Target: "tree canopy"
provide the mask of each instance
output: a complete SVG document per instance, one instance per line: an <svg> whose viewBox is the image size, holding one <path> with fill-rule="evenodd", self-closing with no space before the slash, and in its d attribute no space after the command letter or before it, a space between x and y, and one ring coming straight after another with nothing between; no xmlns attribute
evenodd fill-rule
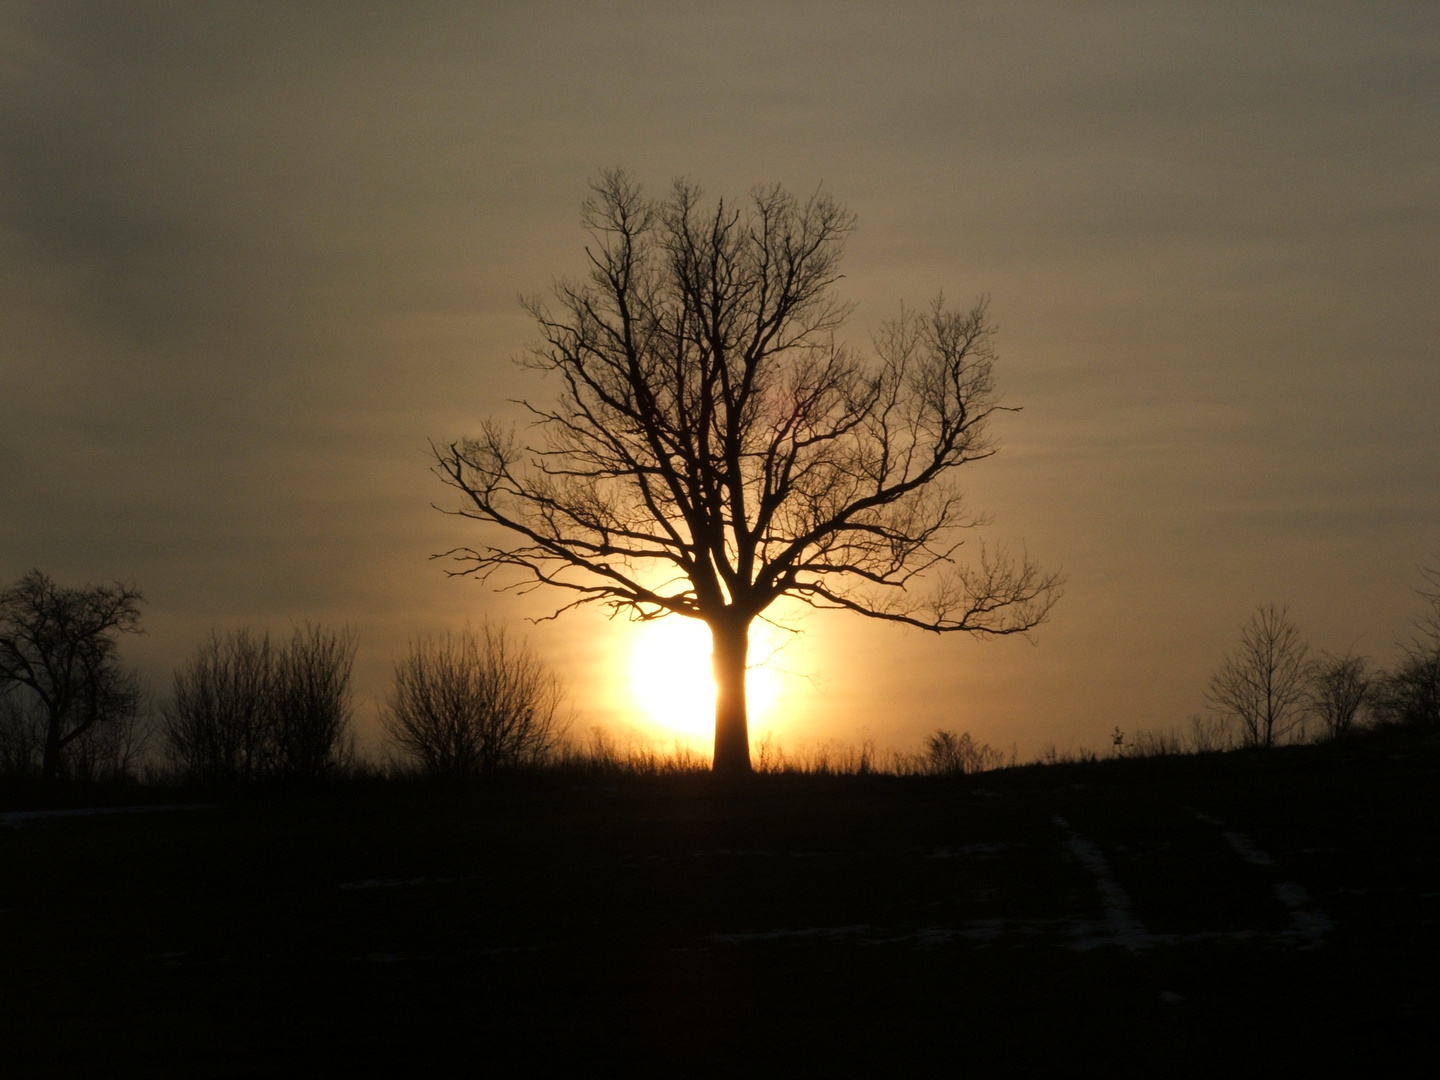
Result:
<svg viewBox="0 0 1440 1080"><path fill-rule="evenodd" d="M568 596L556 611L596 602L645 620L674 614L704 620L713 630L717 684L716 769L748 770L743 678L749 623L782 596L933 631L996 635L1026 633L1042 622L1059 594L1059 579L1022 554L982 547L971 563L956 561L965 533L985 520L967 509L955 481L958 469L995 453L987 422L1003 408L995 390L992 325L984 299L961 311L937 299L925 311L901 310L862 351L836 336L853 308L835 294L843 246L855 219L825 193L799 199L778 185L754 190L747 203L704 205L699 187L679 180L666 200L649 199L626 173L601 175L583 209L590 269L586 280L558 282L551 301L526 300L540 338L523 362L560 380L552 404L524 403L535 422L526 434L486 421L478 436L434 446L439 475L463 495L457 513L494 527L485 544L449 551L471 575L518 570L506 587L550 586Z"/></svg>
<svg viewBox="0 0 1440 1080"><path fill-rule="evenodd" d="M131 714L136 709L138 689L134 674L120 666L117 654L119 634L140 632L139 590L117 583L112 586L62 587L36 569L0 593L0 689L22 687L33 696L43 715L44 737L42 775L47 782L56 778L64 749L96 725Z"/></svg>

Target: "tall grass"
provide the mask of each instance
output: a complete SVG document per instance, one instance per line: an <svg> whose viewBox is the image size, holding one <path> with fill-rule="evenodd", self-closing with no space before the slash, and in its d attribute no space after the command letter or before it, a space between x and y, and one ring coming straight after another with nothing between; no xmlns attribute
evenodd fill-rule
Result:
<svg viewBox="0 0 1440 1080"><path fill-rule="evenodd" d="M869 738L857 744L835 739L813 742L801 740L787 747L770 734L754 743L752 770L759 775L832 776L948 776L971 775L1005 766L1005 754L975 740L968 734L941 731L929 737L920 753L879 747ZM596 725L583 743L564 744L536 767L543 771L558 770L601 776L669 776L710 772L710 755L679 739L663 740L634 731L619 733Z"/></svg>

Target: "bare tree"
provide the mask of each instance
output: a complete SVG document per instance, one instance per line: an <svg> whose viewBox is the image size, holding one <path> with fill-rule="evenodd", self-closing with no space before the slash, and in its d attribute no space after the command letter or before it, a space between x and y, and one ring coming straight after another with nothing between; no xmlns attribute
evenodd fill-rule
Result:
<svg viewBox="0 0 1440 1080"><path fill-rule="evenodd" d="M266 737L269 688L272 682L273 648L267 635L258 638L245 629L228 631L224 636L214 632L197 650L192 660L175 671L172 698L163 711L163 739L170 757L188 778L205 783L233 783L259 779L266 770Z"/></svg>
<svg viewBox="0 0 1440 1080"><path fill-rule="evenodd" d="M995 452L986 424L1001 407L995 390L991 323L983 300L966 312L936 302L924 313L904 310L875 337L873 360L835 337L852 308L834 296L843 244L853 217L823 193L801 201L778 186L756 190L743 209L722 201L707 210L696 186L680 180L664 202L647 199L625 173L601 176L582 210L592 241L589 280L557 284L554 304L526 301L541 336L526 362L560 379L556 404L530 408L538 438L528 443L490 422L477 437L434 447L440 477L462 494L458 514L495 527L482 546L452 550L467 574L519 571L507 588L548 586L571 594L557 612L596 601L643 621L673 615L703 620L711 629L717 698L713 768L730 773L750 771L744 679L750 624L781 596L942 633L1025 634L1044 621L1058 595L1059 580L1026 557L982 548L972 564L955 562L963 531L984 521L964 508L954 472Z"/></svg>
<svg viewBox="0 0 1440 1080"><path fill-rule="evenodd" d="M1207 697L1213 709L1237 722L1244 745L1270 747L1299 729L1304 719L1308 648L1295 625L1289 619L1288 608L1271 605L1261 607L1242 629L1240 649L1226 657L1219 670L1211 678Z"/></svg>
<svg viewBox="0 0 1440 1080"><path fill-rule="evenodd" d="M120 722L134 715L138 701L138 683L133 674L121 666L117 653L119 635L139 632L141 594L135 588L117 583L111 586L61 587L36 569L0 593L0 688L20 688L38 708L42 745L41 778L48 783L58 777L65 750L97 726Z"/></svg>
<svg viewBox="0 0 1440 1080"><path fill-rule="evenodd" d="M1416 634L1402 646L1402 656L1395 669L1379 680L1375 690L1373 706L1380 719L1393 723L1407 723L1433 727L1440 726L1440 551L1433 563L1421 568L1423 583L1415 590L1429 609L1415 619Z"/></svg>
<svg viewBox="0 0 1440 1080"><path fill-rule="evenodd" d="M1373 707L1378 718L1384 722L1421 725L1431 727L1440 726L1440 649L1429 650L1407 647L1406 652L1394 669L1381 679L1375 689Z"/></svg>
<svg viewBox="0 0 1440 1080"><path fill-rule="evenodd" d="M1366 657L1352 655L1338 656L1323 652L1311 668L1306 702L1309 713L1317 720L1323 737L1333 739L1350 734L1356 728L1362 709L1371 697L1372 677Z"/></svg>
<svg viewBox="0 0 1440 1080"><path fill-rule="evenodd" d="M188 778L205 783L239 783L265 780L310 781L347 762L352 755L350 682L357 641L348 629L339 632L308 625L296 629L288 645L274 646L268 634L257 636L244 629L214 634L199 647L194 658L175 672L173 695L163 712L162 736L171 759Z"/></svg>
<svg viewBox="0 0 1440 1080"><path fill-rule="evenodd" d="M411 644L408 656L396 664L393 689L381 723L389 739L430 776L453 779L472 778L499 770L538 763L556 748L565 728L558 711L563 695L560 685L537 655L503 628L486 624L478 634L470 629L440 637L423 637Z"/></svg>
<svg viewBox="0 0 1440 1080"><path fill-rule="evenodd" d="M310 624L295 629L288 646L277 650L272 671L269 735L273 774L282 781L309 781L350 764L354 757L352 722L351 679L358 642L350 628L337 631Z"/></svg>

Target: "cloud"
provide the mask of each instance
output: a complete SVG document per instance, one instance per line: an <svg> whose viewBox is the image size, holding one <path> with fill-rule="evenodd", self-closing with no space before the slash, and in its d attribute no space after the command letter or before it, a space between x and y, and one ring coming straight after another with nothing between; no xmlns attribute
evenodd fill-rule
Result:
<svg viewBox="0 0 1440 1080"><path fill-rule="evenodd" d="M863 6L727 5L702 13L669 5L97 4L9 4L0 26L0 578L39 564L66 578L138 578L152 593L150 656L157 671L183 653L196 626L323 616L362 623L373 694L382 693L387 659L407 634L490 608L511 616L527 609L445 580L426 558L464 535L428 505L443 494L426 472L426 439L458 434L520 393L546 394L508 363L531 336L514 300L584 266L577 208L587 177L603 165L630 165L656 190L682 172L727 196L775 179L807 191L821 182L862 217L846 266L858 340L899 301L990 291L1002 325L1002 387L1027 410L1000 427L1009 451L975 475L976 502L1045 559L1107 583L1104 596L1068 598L1039 653L954 648L988 724L1109 729L1113 711L1169 716L1199 692L1189 683L1123 700L1084 627L1136 612L1119 636L1181 642L1181 622L1229 627L1271 589L1311 597L1320 633L1403 623L1406 577L1440 530L1437 330L1440 19L1424 6L920 5L884 11ZM959 684L940 671L925 701L892 721L898 733L936 716ZM904 696L881 672L814 709L861 719L844 695ZM588 679L584 650L556 627L552 646ZM861 654L893 638L855 633L828 646ZM1175 644L1178 669L1202 668L1207 654ZM1098 704L1067 720L1056 704L1084 698ZM1087 666L1109 674L1077 692Z"/></svg>

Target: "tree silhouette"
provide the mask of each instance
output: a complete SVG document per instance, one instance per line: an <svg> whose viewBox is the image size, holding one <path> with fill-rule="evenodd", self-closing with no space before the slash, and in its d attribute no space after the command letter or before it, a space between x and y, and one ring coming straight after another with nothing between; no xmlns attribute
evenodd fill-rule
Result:
<svg viewBox="0 0 1440 1080"><path fill-rule="evenodd" d="M358 642L350 628L335 630L308 623L294 629L289 642L273 643L268 632L259 636L245 629L215 632L197 648L193 658L174 672L172 697L163 710L161 735L171 762L188 780L214 784L257 782L309 783L352 763L354 755L350 685Z"/></svg>
<svg viewBox="0 0 1440 1080"><path fill-rule="evenodd" d="M484 625L478 633L471 629L412 641L407 657L395 665L393 688L380 720L387 739L434 778L465 779L542 762L553 752L564 734L565 722L560 710L564 690L536 653L502 626Z"/></svg>
<svg viewBox="0 0 1440 1080"><path fill-rule="evenodd" d="M1261 607L1242 628L1240 647L1227 657L1211 678L1207 694L1208 701L1217 712L1238 721L1244 745L1269 748L1299 728L1303 721L1307 681L1311 669L1307 662L1308 647L1288 613L1288 607L1271 604Z"/></svg>
<svg viewBox="0 0 1440 1080"><path fill-rule="evenodd" d="M1390 722L1418 724L1433 727L1440 726L1440 550L1431 563L1420 568L1424 583L1414 591L1427 603L1428 611L1415 620L1416 633L1409 642L1402 645L1402 656L1394 671L1380 679L1374 704L1380 716Z"/></svg>
<svg viewBox="0 0 1440 1080"><path fill-rule="evenodd" d="M513 589L549 586L573 594L554 614L595 601L643 620L675 614L703 620L711 629L717 689L714 770L730 774L750 770L744 679L750 623L781 596L933 631L988 635L1026 633L1046 619L1060 581L1026 557L983 548L970 566L954 562L961 531L984 522L966 510L952 479L956 469L994 454L986 423L999 409L992 369L992 327L983 300L964 312L937 301L923 314L905 309L875 337L873 360L835 337L852 308L834 295L842 249L854 218L823 193L801 201L778 186L755 190L746 207L702 207L699 187L679 180L667 200L648 200L627 173L610 171L594 182L582 216L591 237L589 280L557 283L553 303L525 301L541 337L523 362L560 378L559 400L546 408L530 404L539 438L523 443L514 431L487 421L478 437L433 447L441 478L463 493L458 514L499 528L485 545L448 551L482 579L497 570L519 570ZM917 579L933 570L928 589Z"/></svg>
<svg viewBox="0 0 1440 1080"><path fill-rule="evenodd" d="M133 674L120 667L116 653L119 634L139 632L141 594L134 588L122 585L63 588L36 569L0 593L0 687L25 687L40 706L43 727L42 780L55 781L65 749L98 724L121 719L135 712L139 689Z"/></svg>
<svg viewBox="0 0 1440 1080"><path fill-rule="evenodd" d="M1307 706L1310 714L1318 721L1322 738L1337 739L1350 734L1360 723L1362 711L1373 699L1373 677L1366 657L1349 654L1339 656L1322 652L1311 667Z"/></svg>

